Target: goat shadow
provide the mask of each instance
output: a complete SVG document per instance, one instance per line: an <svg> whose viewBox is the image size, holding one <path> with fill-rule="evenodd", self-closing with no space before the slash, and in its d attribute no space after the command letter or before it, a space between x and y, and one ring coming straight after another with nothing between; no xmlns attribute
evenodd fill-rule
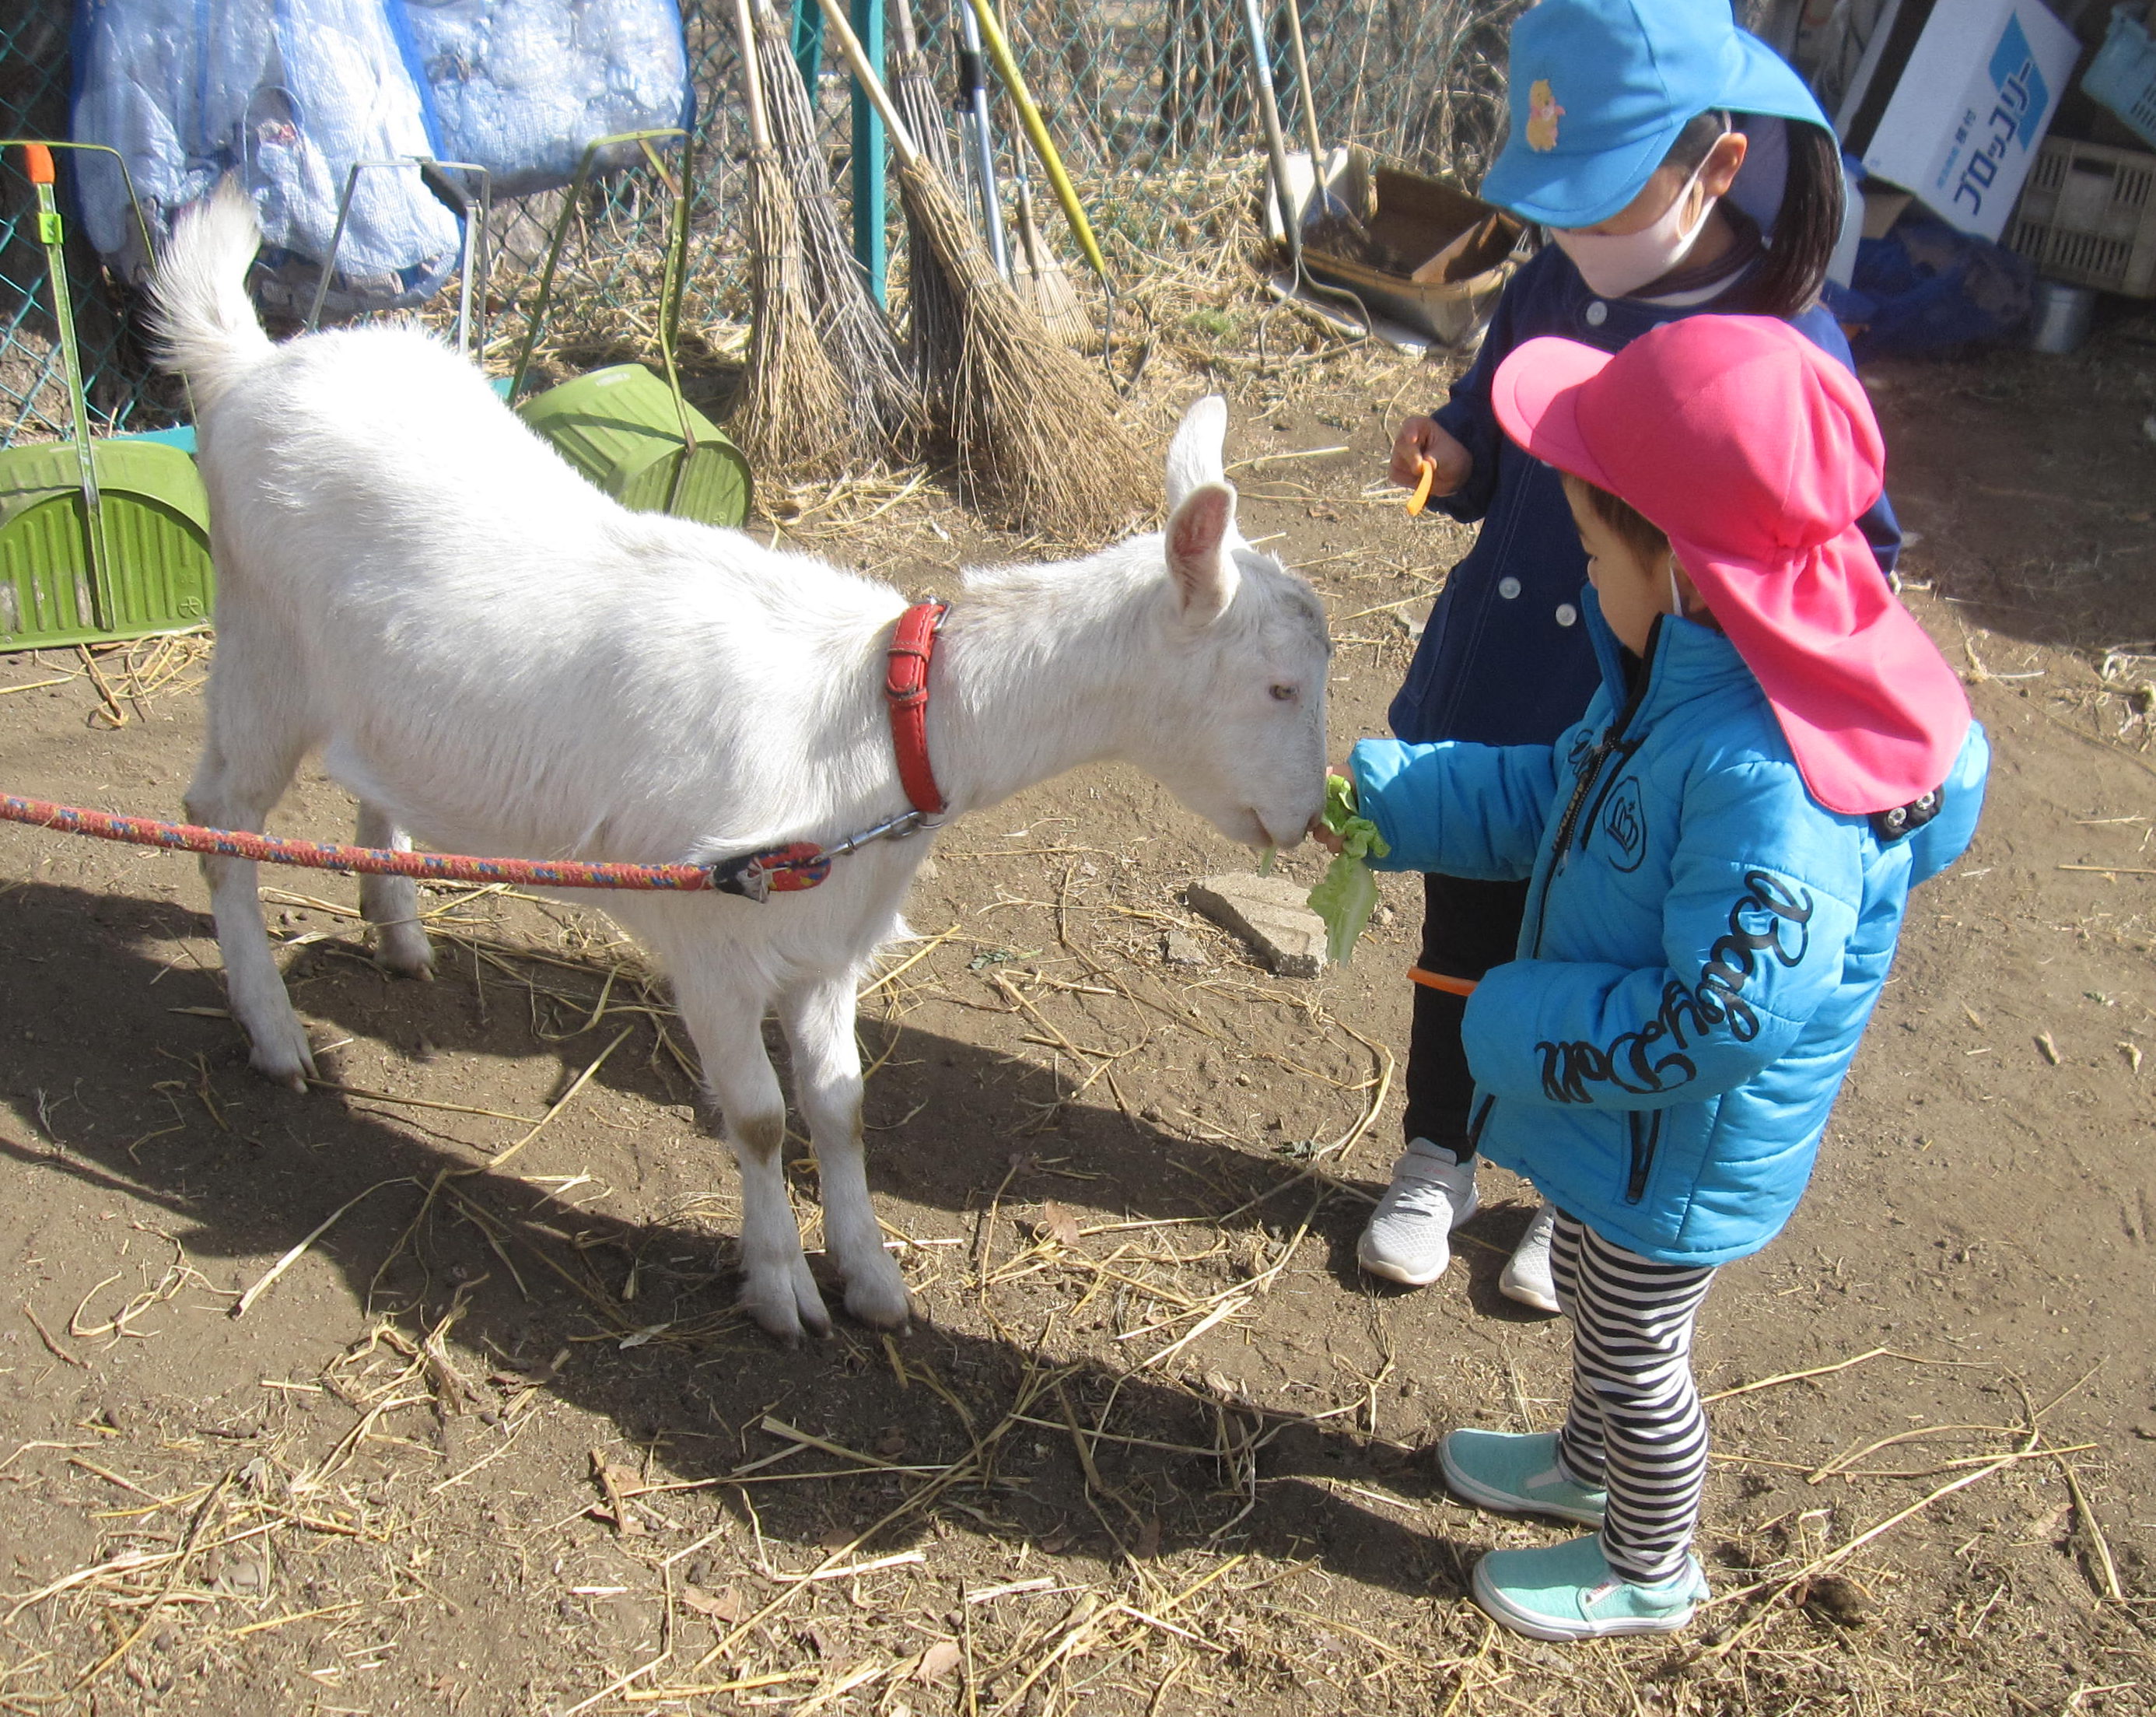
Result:
<svg viewBox="0 0 2156 1717"><path fill-rule="evenodd" d="M220 1277L234 1285L347 1200L382 1181L408 1180L362 1200L312 1248L341 1273L354 1303L389 1296L416 1319L444 1313L458 1283L488 1277L470 1292L456 1339L511 1365L536 1368L577 1334L576 1358L543 1386L561 1401L608 1419L631 1444L659 1445L680 1478L721 1477L765 1412L860 1448L896 1423L911 1427L910 1461L951 1460L967 1447L955 1421L896 1379L875 1336L839 1317L835 1337L793 1353L778 1349L733 1311L732 1235L684 1214L634 1222L585 1208L505 1171L461 1183L496 1217L577 1237L556 1251L611 1296L633 1268L642 1278L636 1316L710 1333L630 1348L593 1339L590 1301L549 1270L527 1267L512 1282L474 1225L439 1216L377 1283L437 1178L473 1160L322 1092L299 1097L257 1079L228 1021L176 1017L172 1010L221 1005L218 974L172 968L145 944L200 937L206 920L179 904L30 881L0 896L0 931L17 964L0 1005L0 1038L12 1051L0 1084L17 1119L0 1152L19 1168L128 1195L166 1212L192 1261L218 1281L212 1260L248 1260ZM1334 1482L1373 1476L1435 1501L1443 1493L1424 1462L1330 1423L1291 1423L1245 1401L1224 1406L1169 1384L1070 1356L1067 1393L1082 1418L1115 1396L1119 1430L1188 1448L1214 1446L1223 1416L1273 1433L1261 1452L1257 1506L1231 1529L1234 1543L1281 1557L1316 1558L1336 1576L1419 1595L1462 1591L1474 1547L1382 1515L1339 1494ZM915 1052L870 1082L871 1170L878 1191L968 1217L985 1205L1008 1169L1004 1207L1068 1191L1070 1183L1010 1159L1006 1140L1029 1118L1026 1081L1045 1072L964 1043L907 1030ZM1052 1149L1101 1175L1132 1216L1204 1216L1221 1187L1260 1201L1237 1225L1296 1221L1309 1192L1291 1166L1199 1145L1090 1105L1069 1105ZM340 962L304 990L308 1012L403 1043L423 1032L444 1052L559 1059L563 1082L592 1058L595 1036L549 1051L500 1000L483 1020L469 978L392 985L356 962ZM988 1530L1016 1543L1070 1537L1072 1553L1111 1554L1068 1437L1040 1429L1024 1455L1009 1444L999 1468L1026 1483L996 1490ZM1249 1500L1211 1457L1102 1443L1102 1477L1154 1513L1167 1550L1207 1540ZM1012 1406L1040 1349L919 1323L900 1349L935 1366L986 1425ZM834 1524L866 1525L890 1504L866 1478L778 1489L759 1504L762 1534L813 1555ZM605 1064L602 1088L679 1107L686 1093L642 1056L622 1052ZM1337 1198L1317 1221L1344 1275L1366 1205ZM1204 1200L1170 1183L1165 1157L1209 1152ZM706 1136L708 1190L725 1190L732 1173L723 1144ZM113 1383L69 1372L89 1412ZM899 1122L927 1103L935 1135ZM1491 1244L1475 1273L1494 1280L1502 1249ZM178 1078L189 1096L172 1103L155 1087Z"/></svg>

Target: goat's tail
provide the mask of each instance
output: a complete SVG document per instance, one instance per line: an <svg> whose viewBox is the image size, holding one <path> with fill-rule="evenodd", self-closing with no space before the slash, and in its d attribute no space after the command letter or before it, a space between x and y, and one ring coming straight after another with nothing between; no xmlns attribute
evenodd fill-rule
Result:
<svg viewBox="0 0 2156 1717"><path fill-rule="evenodd" d="M246 289L246 274L261 244L261 234L252 200L236 177L227 177L208 199L182 213L157 263L151 289L153 324L161 367L187 377L198 409L209 406L272 349Z"/></svg>

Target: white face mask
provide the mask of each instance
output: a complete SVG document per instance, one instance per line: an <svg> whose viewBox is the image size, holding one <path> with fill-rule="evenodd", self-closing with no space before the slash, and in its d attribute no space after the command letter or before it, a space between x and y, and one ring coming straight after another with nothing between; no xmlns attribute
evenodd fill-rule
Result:
<svg viewBox="0 0 2156 1717"><path fill-rule="evenodd" d="M1550 236L1573 262L1590 290L1603 298L1624 297L1670 272L1696 242L1718 198L1705 198L1696 218L1687 225L1681 225L1682 212L1707 162L1704 157L1669 206L1656 221L1634 233L1610 235L1553 228Z"/></svg>

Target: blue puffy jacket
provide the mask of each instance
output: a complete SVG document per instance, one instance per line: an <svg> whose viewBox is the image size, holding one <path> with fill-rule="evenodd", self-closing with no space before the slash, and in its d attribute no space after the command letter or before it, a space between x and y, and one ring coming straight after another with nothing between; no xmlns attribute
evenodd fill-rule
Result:
<svg viewBox="0 0 2156 1717"><path fill-rule="evenodd" d="M1929 820L1897 835L1884 819L1830 813L1810 797L1761 688L1727 639L1705 626L1664 617L1631 676L1589 591L1581 599L1604 679L1583 720L1552 746L1362 741L1352 755L1360 805L1391 846L1385 868L1532 882L1516 960L1490 970L1468 1001L1462 1037L1476 1085L1476 1147L1608 1239L1653 1260L1713 1265L1758 1250L1783 1227L1807 1185L1829 1113L1892 963L1909 887L1951 863L1967 847L1980 808L1989 748L1974 722Z"/></svg>

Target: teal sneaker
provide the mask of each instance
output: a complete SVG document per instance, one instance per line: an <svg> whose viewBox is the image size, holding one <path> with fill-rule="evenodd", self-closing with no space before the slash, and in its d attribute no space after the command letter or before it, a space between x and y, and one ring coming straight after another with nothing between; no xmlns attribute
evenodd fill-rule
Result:
<svg viewBox="0 0 2156 1717"><path fill-rule="evenodd" d="M1607 1497L1604 1490L1581 1486L1565 1476L1557 1462L1557 1433L1517 1434L1460 1428L1448 1434L1440 1443L1440 1463L1445 1481L1455 1495L1478 1506L1501 1512L1545 1514L1595 1527L1602 1524Z"/></svg>
<svg viewBox="0 0 2156 1717"><path fill-rule="evenodd" d="M1673 1632L1686 1627L1709 1591L1697 1558L1688 1556L1685 1567L1670 1579L1650 1586L1627 1581L1608 1566L1598 1538L1589 1535L1552 1546L1490 1552L1473 1570L1472 1598L1494 1621L1517 1633L1547 1641L1569 1642L1623 1635Z"/></svg>

